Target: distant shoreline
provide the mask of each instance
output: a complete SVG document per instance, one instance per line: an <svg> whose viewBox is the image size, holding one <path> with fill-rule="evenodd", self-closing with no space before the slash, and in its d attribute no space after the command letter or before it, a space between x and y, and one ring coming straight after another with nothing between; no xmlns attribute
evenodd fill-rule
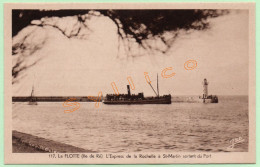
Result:
<svg viewBox="0 0 260 167"><path fill-rule="evenodd" d="M73 101L78 102L96 102L85 96L33 96L35 97L27 96L13 96L12 98L12 102L28 102L32 100L38 102L64 102L68 100L69 99L73 99ZM172 98L172 102L185 102L196 103L200 101L198 101L199 95L173 95ZM218 95L218 97L233 97L231 96L240 97L248 97L248 95ZM101 98L99 97L97 96L90 96L94 99L96 99ZM100 100L100 101L104 100L104 97L101 97L102 98ZM150 97L149 95L148 97Z"/></svg>
<svg viewBox="0 0 260 167"><path fill-rule="evenodd" d="M27 96L13 96L12 99L13 102L27 102L33 99L34 101L41 102L64 102L69 99L76 99L72 101L85 102L92 102L94 101L90 99L86 96L33 96L35 97ZM99 97L92 96L90 97L97 98ZM102 98L101 99L102 101Z"/></svg>

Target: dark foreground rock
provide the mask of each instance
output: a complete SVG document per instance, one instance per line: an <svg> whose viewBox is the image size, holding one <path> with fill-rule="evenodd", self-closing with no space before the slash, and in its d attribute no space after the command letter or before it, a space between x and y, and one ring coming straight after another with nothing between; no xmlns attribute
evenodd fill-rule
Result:
<svg viewBox="0 0 260 167"><path fill-rule="evenodd" d="M86 153L95 152L93 151L87 150L70 145L65 144L61 143L51 140L46 139L28 134L20 132L13 130L12 135L12 149L13 153L79 153L83 152Z"/></svg>

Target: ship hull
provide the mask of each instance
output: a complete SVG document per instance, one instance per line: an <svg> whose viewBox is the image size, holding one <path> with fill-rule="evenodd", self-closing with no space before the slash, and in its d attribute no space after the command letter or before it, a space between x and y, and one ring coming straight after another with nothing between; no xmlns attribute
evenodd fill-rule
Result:
<svg viewBox="0 0 260 167"><path fill-rule="evenodd" d="M169 98L165 99L167 98L164 98L160 99L150 99L134 100L126 100L110 101L104 100L103 102L104 104L119 105L134 105L149 104L171 104L171 99Z"/></svg>

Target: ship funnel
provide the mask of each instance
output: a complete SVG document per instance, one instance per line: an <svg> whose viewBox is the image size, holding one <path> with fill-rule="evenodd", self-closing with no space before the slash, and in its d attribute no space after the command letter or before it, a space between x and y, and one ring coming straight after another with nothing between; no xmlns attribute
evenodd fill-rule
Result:
<svg viewBox="0 0 260 167"><path fill-rule="evenodd" d="M127 85L128 96L131 96L130 87L130 85Z"/></svg>

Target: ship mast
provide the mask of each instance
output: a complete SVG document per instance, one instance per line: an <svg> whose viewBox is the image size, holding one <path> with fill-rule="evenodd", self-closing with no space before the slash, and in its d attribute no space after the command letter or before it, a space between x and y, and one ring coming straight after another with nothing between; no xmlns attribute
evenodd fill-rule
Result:
<svg viewBox="0 0 260 167"><path fill-rule="evenodd" d="M151 81L148 82L148 84L149 84L156 95L157 96L159 97L159 93L158 82L158 73L157 76L157 89L158 93L156 92L151 83Z"/></svg>
<svg viewBox="0 0 260 167"><path fill-rule="evenodd" d="M31 99L33 97L34 93L34 85L33 85L31 93Z"/></svg>
<svg viewBox="0 0 260 167"><path fill-rule="evenodd" d="M158 72L157 75L157 92L159 98L159 90L158 77Z"/></svg>
<svg viewBox="0 0 260 167"><path fill-rule="evenodd" d="M31 100L34 95L34 90L35 78L35 72L34 74L34 78L32 86L31 96Z"/></svg>
<svg viewBox="0 0 260 167"><path fill-rule="evenodd" d="M157 97L158 95L152 86L150 82L149 83L149 84L156 95Z"/></svg>

